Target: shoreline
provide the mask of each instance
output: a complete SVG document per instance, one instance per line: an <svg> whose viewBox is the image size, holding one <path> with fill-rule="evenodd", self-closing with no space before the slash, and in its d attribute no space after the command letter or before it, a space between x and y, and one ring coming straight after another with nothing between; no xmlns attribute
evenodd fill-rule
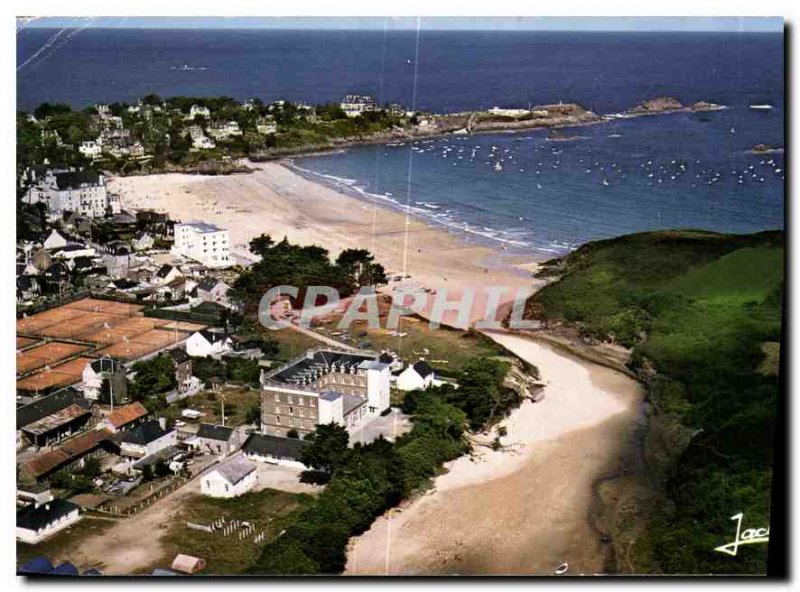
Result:
<svg viewBox="0 0 800 592"><path fill-rule="evenodd" d="M533 277L531 269L548 257L537 253L520 254L504 251L464 237L416 217L399 212L375 201L357 198L300 175L281 163L257 163L257 170L249 174L210 177L177 173L124 177L111 176L108 189L119 193L123 208L134 210L151 209L167 212L173 219L183 221L200 220L213 223L229 230L232 256L247 262L247 245L251 239L263 233L270 234L276 242L285 236L291 242L303 245L318 245L327 249L333 257L346 248L367 248L387 270L387 275L408 275L399 282L390 285L447 292L448 300L456 300L469 288L477 291L469 321L480 319L487 303L484 286L502 286L509 289L509 295L501 300L500 319L518 289L538 286L544 282Z"/></svg>
<svg viewBox="0 0 800 592"><path fill-rule="evenodd" d="M612 550L601 539L593 517L597 511L596 486L599 480L620 470L641 415L643 390L638 382L614 370L588 362L531 337L505 332L488 332L489 336L517 355L538 366L546 383L542 402L526 401L499 424L508 430L501 450L480 447L472 456L463 456L446 464L447 472L435 478L433 488L377 519L366 532L350 541L347 574L468 574L473 573L551 575L558 565L569 562L569 573L603 573Z"/></svg>

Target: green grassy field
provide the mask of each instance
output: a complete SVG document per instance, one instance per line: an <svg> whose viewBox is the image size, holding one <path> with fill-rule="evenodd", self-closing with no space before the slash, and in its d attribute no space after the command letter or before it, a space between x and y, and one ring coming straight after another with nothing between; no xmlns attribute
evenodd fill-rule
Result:
<svg viewBox="0 0 800 592"><path fill-rule="evenodd" d="M780 355L784 253L782 232L768 232L751 235L729 235L690 231L645 233L587 244L564 259L547 263L545 273L559 278L528 300L527 313L544 319L565 321L579 327L584 334L603 340L613 340L633 349L629 365L645 379L655 413L673 416L692 438L685 450L671 451L678 460L667 468L667 481L663 488L668 500L654 512L651 533L652 562L640 568L675 573L764 573L768 547L753 545L732 561L713 550L730 529L730 516L742 510L752 523L768 524L774 423L779 393L778 362Z"/></svg>
<svg viewBox="0 0 800 592"><path fill-rule="evenodd" d="M191 529L186 526L186 521L198 524L208 524L223 517L229 522L235 520L246 521L254 525L256 532L267 532L265 542L278 535L291 521L293 516L311 501L311 497L304 494L293 494L270 489L266 489L231 499L218 499L197 495L190 497L183 506L182 512L161 540L165 550L164 559L157 565L168 566L177 553L182 553L203 558L207 561L206 574L231 574L242 573L255 561L263 544L255 544L250 539L240 540L236 534L225 536L219 531L212 533ZM153 571L149 567L146 572Z"/></svg>

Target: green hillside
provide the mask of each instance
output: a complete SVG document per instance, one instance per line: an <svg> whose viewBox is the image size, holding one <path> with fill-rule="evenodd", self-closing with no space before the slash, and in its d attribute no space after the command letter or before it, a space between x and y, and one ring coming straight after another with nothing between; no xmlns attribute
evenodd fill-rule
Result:
<svg viewBox="0 0 800 592"><path fill-rule="evenodd" d="M644 233L588 244L563 259L550 261L543 267L543 274L559 278L528 300L528 315L551 321L565 321L579 328L583 335L603 340L612 339L633 349L630 365L645 381L653 409L647 443L677 442L683 438L683 444L664 454L649 452L650 474L666 498L653 512L650 539L644 546L651 556L639 569L669 573L765 573L767 545L743 546L735 558L713 550L730 539L736 528L729 517L741 511L746 515L744 527L768 525L771 481L773 432L779 388L777 369L780 350L783 278L783 232L769 232L743 236L690 231ZM669 424L672 435L660 432Z"/></svg>

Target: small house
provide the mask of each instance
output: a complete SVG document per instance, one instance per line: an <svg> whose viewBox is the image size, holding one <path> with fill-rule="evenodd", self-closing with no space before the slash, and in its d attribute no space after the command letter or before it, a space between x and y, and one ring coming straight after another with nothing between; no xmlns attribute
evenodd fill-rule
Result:
<svg viewBox="0 0 800 592"><path fill-rule="evenodd" d="M204 423L200 423L195 440L195 445L201 452L221 455L225 455L234 451L237 445L235 430L229 427Z"/></svg>
<svg viewBox="0 0 800 592"><path fill-rule="evenodd" d="M207 329L203 329L191 335L186 342L186 351L190 356L197 357L218 356L231 352L233 345L233 339L227 334L220 331L212 331Z"/></svg>
<svg viewBox="0 0 800 592"><path fill-rule="evenodd" d="M429 388L433 383L435 377L432 369L424 360L420 360L412 365L410 365L402 372L398 375L396 384L398 389L405 391L422 390Z"/></svg>
<svg viewBox="0 0 800 592"><path fill-rule="evenodd" d="M245 458L240 456L227 461L213 469L201 477L201 493L210 497L229 498L241 496L251 490L256 484L258 480L258 474L256 470L256 465Z"/></svg>
<svg viewBox="0 0 800 592"><path fill-rule="evenodd" d="M142 423L135 428L124 433L120 441L121 456L132 459L140 459L153 454L169 446L177 445L177 434L174 429L170 430L166 429L165 421L149 420Z"/></svg>
<svg viewBox="0 0 800 592"><path fill-rule="evenodd" d="M104 418L98 422L97 429L106 429L113 433L115 433L134 428L142 422L149 412L139 401L117 408Z"/></svg>
<svg viewBox="0 0 800 592"><path fill-rule="evenodd" d="M249 435L242 447L243 455L250 460L307 470L309 468L301 462L303 448L308 444L302 440L254 433Z"/></svg>
<svg viewBox="0 0 800 592"><path fill-rule="evenodd" d="M79 506L65 499L56 499L39 506L33 505L26 507L17 514L16 525L16 539L29 544L36 544L63 529L77 522L80 518Z"/></svg>

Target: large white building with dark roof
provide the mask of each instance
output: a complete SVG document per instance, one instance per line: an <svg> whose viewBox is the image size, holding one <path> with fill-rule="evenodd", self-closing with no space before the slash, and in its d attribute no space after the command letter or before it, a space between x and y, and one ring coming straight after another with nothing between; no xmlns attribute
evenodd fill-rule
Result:
<svg viewBox="0 0 800 592"><path fill-rule="evenodd" d="M367 417L379 414L390 407L390 370L388 365L377 360L377 354L364 352L347 352L325 349L311 349L305 355L261 376L262 394L261 416L262 430L266 435L285 436L293 429L302 437L313 431L318 424L336 423L351 430Z"/></svg>

